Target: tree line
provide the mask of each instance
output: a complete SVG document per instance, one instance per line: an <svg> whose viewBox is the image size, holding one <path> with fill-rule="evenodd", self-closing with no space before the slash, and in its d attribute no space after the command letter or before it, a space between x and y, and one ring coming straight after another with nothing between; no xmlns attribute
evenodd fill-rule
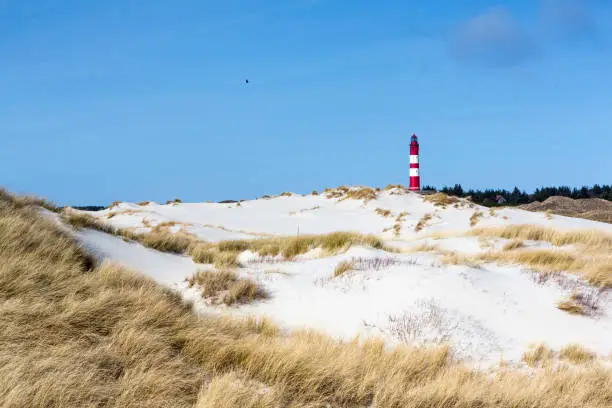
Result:
<svg viewBox="0 0 612 408"><path fill-rule="evenodd" d="M446 186L438 190L438 189L432 186L425 186L422 190L428 192L441 192L450 195L460 197L471 197L472 201L478 204L489 206L507 205L516 206L537 201L541 202L553 196L561 196L575 199L596 198L612 201L612 185L600 185L596 184L592 187L586 186L579 188L572 188L568 186L550 187L543 187L537 188L531 195L516 187L511 191L505 189L465 190L459 183L452 186ZM506 201L502 204L498 204L497 199L501 195Z"/></svg>

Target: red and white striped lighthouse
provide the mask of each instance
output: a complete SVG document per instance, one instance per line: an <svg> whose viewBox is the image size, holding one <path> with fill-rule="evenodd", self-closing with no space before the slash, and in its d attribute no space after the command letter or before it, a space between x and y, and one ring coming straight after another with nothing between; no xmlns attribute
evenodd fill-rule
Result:
<svg viewBox="0 0 612 408"><path fill-rule="evenodd" d="M417 137L414 133L411 138L410 149L410 157L409 190L414 191L420 190L419 162L419 146Z"/></svg>

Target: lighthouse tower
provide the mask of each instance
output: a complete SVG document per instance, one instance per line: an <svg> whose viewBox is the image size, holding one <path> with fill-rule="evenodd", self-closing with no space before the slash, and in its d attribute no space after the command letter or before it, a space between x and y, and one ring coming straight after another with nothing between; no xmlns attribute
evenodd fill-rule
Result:
<svg viewBox="0 0 612 408"><path fill-rule="evenodd" d="M417 137L414 133L411 138L410 149L410 169L409 190L414 191L420 190L419 162L419 146Z"/></svg>

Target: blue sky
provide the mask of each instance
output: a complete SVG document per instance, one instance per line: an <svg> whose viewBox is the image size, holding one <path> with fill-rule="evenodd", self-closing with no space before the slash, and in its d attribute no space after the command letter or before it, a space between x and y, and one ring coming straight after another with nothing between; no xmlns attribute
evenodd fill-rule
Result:
<svg viewBox="0 0 612 408"><path fill-rule="evenodd" d="M250 198L287 191L304 192L342 184L383 185L408 182L408 146L410 134L416 131L421 143L421 182L439 186L461 183L466 187L520 187L529 191L541 185L612 183L612 111L612 4L602 0L438 1L293 0L151 1L0 0L0 184L15 192L34 193L63 204L106 204L115 200L165 200L177 197L190 201Z"/></svg>

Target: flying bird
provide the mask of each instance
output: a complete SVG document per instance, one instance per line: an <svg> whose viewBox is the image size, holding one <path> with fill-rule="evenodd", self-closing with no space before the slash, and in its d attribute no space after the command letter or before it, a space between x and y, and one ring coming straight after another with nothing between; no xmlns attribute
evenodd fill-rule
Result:
<svg viewBox="0 0 612 408"><path fill-rule="evenodd" d="M245 82L247 84L249 84L249 79L246 79Z"/></svg>

